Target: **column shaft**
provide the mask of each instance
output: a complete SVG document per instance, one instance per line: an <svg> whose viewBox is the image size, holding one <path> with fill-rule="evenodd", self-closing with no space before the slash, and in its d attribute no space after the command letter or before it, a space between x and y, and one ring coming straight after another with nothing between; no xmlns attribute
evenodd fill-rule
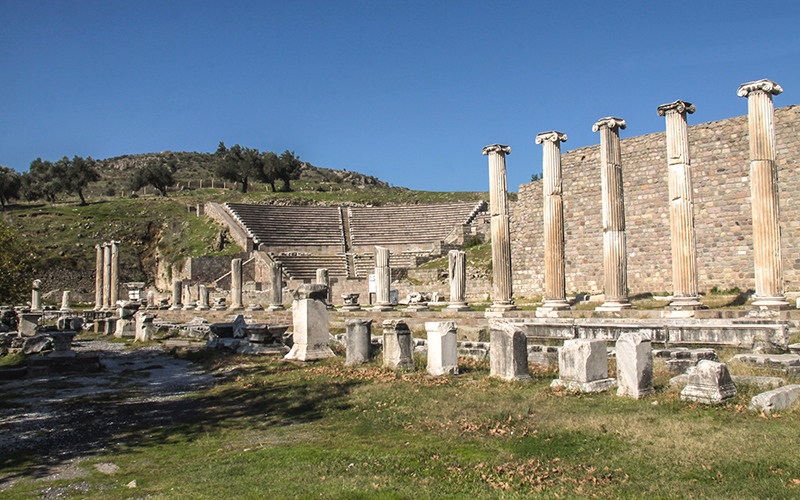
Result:
<svg viewBox="0 0 800 500"><path fill-rule="evenodd" d="M282 291L283 287L282 272L282 268L280 263L271 260L268 265L271 289L270 292L270 301L269 310L279 310L284 309L283 302L283 295Z"/></svg>
<svg viewBox="0 0 800 500"><path fill-rule="evenodd" d="M103 310L107 311L112 308L111 299L111 278L112 266L111 262L112 258L112 251L110 243L103 243L104 257L103 280Z"/></svg>
<svg viewBox="0 0 800 500"><path fill-rule="evenodd" d="M490 199L492 243L493 289L493 305L487 312L502 312L515 309L513 300L511 255L510 242L510 232L505 155L510 154L510 147L496 144L484 148L482 154L487 155L489 160Z"/></svg>
<svg viewBox="0 0 800 500"><path fill-rule="evenodd" d="M374 309L379 310L390 310L392 307L390 296L391 270L390 269L390 253L388 248L380 247L375 247L375 258L376 304Z"/></svg>
<svg viewBox="0 0 800 500"><path fill-rule="evenodd" d="M231 304L229 309L234 310L243 309L242 296L242 259L236 258L231 260Z"/></svg>
<svg viewBox="0 0 800 500"><path fill-rule="evenodd" d="M104 257L104 251L102 246L98 244L99 245L95 245L96 251L96 265L95 296L95 305L94 310L100 310L103 306L103 283L104 263L103 265Z"/></svg>
<svg viewBox="0 0 800 500"><path fill-rule="evenodd" d="M112 241L110 242L111 248L111 263L110 302L109 306L112 308L116 307L116 304L119 299L119 241Z"/></svg>
<svg viewBox="0 0 800 500"><path fill-rule="evenodd" d="M569 304L566 299L564 223L562 188L562 176L560 143L567 140L567 136L562 133L553 131L537 135L536 144L543 144L543 213L544 235L545 275L545 286L544 303L540 309L547 311L569 309Z"/></svg>
<svg viewBox="0 0 800 500"><path fill-rule="evenodd" d="M454 250L448 251L448 263L450 287L450 297L447 309L454 310L472 310L465 301L466 289L466 255L464 251Z"/></svg>

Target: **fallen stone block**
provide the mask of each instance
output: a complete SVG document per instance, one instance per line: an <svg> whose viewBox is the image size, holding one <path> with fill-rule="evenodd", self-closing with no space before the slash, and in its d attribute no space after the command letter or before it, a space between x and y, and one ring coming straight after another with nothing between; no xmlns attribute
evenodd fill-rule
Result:
<svg viewBox="0 0 800 500"><path fill-rule="evenodd" d="M708 360L702 360L689 371L687 384L680 394L681 401L692 401L709 404L717 404L736 396L736 389L730 375L726 364Z"/></svg>
<svg viewBox="0 0 800 500"><path fill-rule="evenodd" d="M763 411L768 414L773 411L778 411L791 408L796 405L800 396L800 385L790 385L781 387L757 395L752 398L749 408L752 410Z"/></svg>
<svg viewBox="0 0 800 500"><path fill-rule="evenodd" d="M601 392L617 385L617 380L608 377L608 354L605 340L593 340L574 339L565 341L559 352L559 378L550 383L552 388L565 388L569 390L576 390L582 392Z"/></svg>

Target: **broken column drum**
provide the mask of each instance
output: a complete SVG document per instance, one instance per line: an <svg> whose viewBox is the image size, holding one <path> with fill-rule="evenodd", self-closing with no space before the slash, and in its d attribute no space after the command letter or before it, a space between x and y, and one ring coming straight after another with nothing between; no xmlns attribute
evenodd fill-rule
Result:
<svg viewBox="0 0 800 500"><path fill-rule="evenodd" d="M372 319L364 318L350 318L345 321L346 331L346 357L345 366L359 365L368 362L371 356L371 331Z"/></svg>
<svg viewBox="0 0 800 500"><path fill-rule="evenodd" d="M242 301L242 258L236 258L231 260L231 304L229 308L231 310L239 310L244 308Z"/></svg>
<svg viewBox="0 0 800 500"><path fill-rule="evenodd" d="M182 281L179 279L173 277L172 286L172 304L169 310L177 310L182 309Z"/></svg>
<svg viewBox="0 0 800 500"><path fill-rule="evenodd" d="M383 321L382 325L383 329L383 366L393 370L415 370L415 365L413 356L414 344L412 334L407 324L402 320L391 319Z"/></svg>
<svg viewBox="0 0 800 500"><path fill-rule="evenodd" d="M317 284L302 284L293 293L292 313L293 317L293 345L291 350L284 358L302 361L311 361L335 356L329 346L329 315L325 301L328 292L325 286Z"/></svg>
<svg viewBox="0 0 800 500"><path fill-rule="evenodd" d="M270 290L270 303L268 309L271 311L284 309L283 302L283 291L282 268L280 263L273 261L269 261L268 265L271 289Z"/></svg>
<svg viewBox="0 0 800 500"><path fill-rule="evenodd" d="M198 298L196 310L208 310L209 308L208 291L205 285L201 284L198 287Z"/></svg>
<svg viewBox="0 0 800 500"><path fill-rule="evenodd" d="M755 278L755 294L752 305L756 307L781 309L790 305L784 295L781 255L781 235L779 205L778 172L776 162L773 96L782 93L782 88L774 82L765 79L740 85L737 95L748 98L748 117L750 160L750 172Z"/></svg>
<svg viewBox="0 0 800 500"><path fill-rule="evenodd" d="M113 308L110 301L111 297L111 281L112 263L111 265L112 252L110 243L104 243L103 246L104 255L103 274L103 305L102 310L109 311Z"/></svg>
<svg viewBox="0 0 800 500"><path fill-rule="evenodd" d="M70 306L71 304L71 295L69 290L66 290L62 292L62 300L60 310L63 311L70 311L72 310Z"/></svg>
<svg viewBox="0 0 800 500"><path fill-rule="evenodd" d="M450 250L448 253L450 292L450 298L447 310L466 311L472 310L465 301L466 289L466 255L464 251L456 250Z"/></svg>
<svg viewBox="0 0 800 500"><path fill-rule="evenodd" d="M31 310L33 311L42 310L41 297L41 289L40 291L41 280L33 280L32 286L31 299Z"/></svg>
<svg viewBox="0 0 800 500"><path fill-rule="evenodd" d="M439 322L426 322L425 326L427 334L427 372L431 375L437 376L446 374L453 375L458 375L457 331L457 326L455 322L451 321L443 321Z"/></svg>
<svg viewBox="0 0 800 500"><path fill-rule="evenodd" d="M631 307L627 294L627 265L624 199L619 130L626 128L625 121L619 118L609 117L600 120L592 126L592 130L601 134L600 148L601 158L602 214L604 246L604 266L605 300L603 304L595 309L602 311L617 311Z"/></svg>
<svg viewBox="0 0 800 500"><path fill-rule="evenodd" d="M375 266L376 294L376 304L373 310L380 311L388 311L393 309L390 297L391 271L390 266L390 253L388 248L382 247L375 247Z"/></svg>
<svg viewBox="0 0 800 500"><path fill-rule="evenodd" d="M95 303L94 310L99 311L103 306L103 287L104 257L104 250L102 245L98 244L94 246L96 250L95 289Z"/></svg>
<svg viewBox="0 0 800 500"><path fill-rule="evenodd" d="M694 220L693 190L686 115L695 112L696 108L690 103L678 100L674 102L658 106L657 115L666 117L666 139L672 260L673 292L673 299L669 306L676 310L690 310L704 308L699 298Z"/></svg>
<svg viewBox="0 0 800 500"><path fill-rule="evenodd" d="M184 284L183 291L182 300L184 304L183 309L186 310L193 310L195 307L193 303L192 304L191 288L189 284Z"/></svg>
<svg viewBox="0 0 800 500"><path fill-rule="evenodd" d="M509 213L505 156L511 153L511 148L506 145L495 144L483 147L482 154L488 156L489 162L490 199L492 261L493 275L493 305L486 311L500 313L515 309L513 300L511 255Z"/></svg>
<svg viewBox="0 0 800 500"><path fill-rule="evenodd" d="M565 268L564 218L563 209L561 154L560 143L567 140L566 134L554 131L538 134L535 140L537 144L543 144L543 176L542 180L544 205L543 209L544 231L545 279L545 293L544 302L540 309L547 310L563 310L571 308L566 299Z"/></svg>
<svg viewBox="0 0 800 500"><path fill-rule="evenodd" d="M119 299L119 246L120 242L112 240L110 243L111 253L111 266L110 289L110 297L109 308L112 309L116 307L117 302Z"/></svg>
<svg viewBox="0 0 800 500"><path fill-rule="evenodd" d="M330 285L329 270L325 268L321 268L316 270L316 283L324 285L328 290L328 296L326 300L326 304L329 309L333 309L332 289Z"/></svg>

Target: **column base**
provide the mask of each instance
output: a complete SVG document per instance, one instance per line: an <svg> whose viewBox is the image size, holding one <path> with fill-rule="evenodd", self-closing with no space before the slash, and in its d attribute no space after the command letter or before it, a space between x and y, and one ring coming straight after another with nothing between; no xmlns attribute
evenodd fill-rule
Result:
<svg viewBox="0 0 800 500"><path fill-rule="evenodd" d="M685 311L703 309L708 309L708 307L701 302L699 296L693 297L675 297L669 304L666 309L674 311Z"/></svg>
<svg viewBox="0 0 800 500"><path fill-rule="evenodd" d="M377 304L369 309L369 310L379 312L386 312L395 310L393 306L389 303L385 303L387 304Z"/></svg>
<svg viewBox="0 0 800 500"><path fill-rule="evenodd" d="M202 311L211 309L208 307L210 306L200 305L196 307L196 310Z"/></svg>
<svg viewBox="0 0 800 500"><path fill-rule="evenodd" d="M181 310L183 309L183 305L182 304L180 305L174 305L169 308L169 310ZM106 311L108 311L107 309Z"/></svg>
<svg viewBox="0 0 800 500"><path fill-rule="evenodd" d="M491 307L487 308L485 312L484 317L489 318L501 318L510 316L511 311L518 310L512 300L511 302L498 303L494 303Z"/></svg>
<svg viewBox="0 0 800 500"><path fill-rule="evenodd" d="M248 311L262 311L265 309L259 304L251 304L245 309Z"/></svg>
<svg viewBox="0 0 800 500"><path fill-rule="evenodd" d="M474 311L466 302L451 302L444 310L455 311Z"/></svg>
<svg viewBox="0 0 800 500"><path fill-rule="evenodd" d="M605 301L602 305L595 308L596 311L604 312L617 312L628 309L632 309L632 305L629 303L627 297L622 299L610 300Z"/></svg>
<svg viewBox="0 0 800 500"><path fill-rule="evenodd" d="M760 310L783 310L792 308L791 304L784 296L766 297L753 296L753 302L750 304L753 309Z"/></svg>
<svg viewBox="0 0 800 500"><path fill-rule="evenodd" d="M567 300L563 299L546 299L542 305L536 309L547 312L551 311L568 310L572 307Z"/></svg>
<svg viewBox="0 0 800 500"><path fill-rule="evenodd" d="M268 311L278 311L285 310L285 307L282 305L271 305L265 309Z"/></svg>
<svg viewBox="0 0 800 500"><path fill-rule="evenodd" d="M351 312L355 312L363 310L360 305L349 305L341 307L340 311Z"/></svg>
<svg viewBox="0 0 800 500"><path fill-rule="evenodd" d="M235 305L229 307L228 310L233 311L241 311L245 309L243 305Z"/></svg>

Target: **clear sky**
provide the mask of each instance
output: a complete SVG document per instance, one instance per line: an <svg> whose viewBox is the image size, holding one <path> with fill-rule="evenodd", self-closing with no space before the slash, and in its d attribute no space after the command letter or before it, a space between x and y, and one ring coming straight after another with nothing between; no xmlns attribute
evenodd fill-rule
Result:
<svg viewBox="0 0 800 500"><path fill-rule="evenodd" d="M619 116L628 122L622 138L665 130L664 119L656 114L656 106L682 98L698 106L688 123L693 124L747 114L747 102L735 95L739 84L768 77L785 89L774 101L777 108L800 102L800 3L796 1L523 1L519 2L377 1L164 1L0 0L0 163L21 172L37 157L49 160L76 155L98 158L169 150L213 152L220 142L279 152L289 149L316 166L359 171L399 186L428 190L488 190L488 162L481 147L498 142L513 148L507 162L510 191L542 170L541 147L533 141L538 133L555 129L568 134L567 150L599 143L590 126L602 116Z"/></svg>

